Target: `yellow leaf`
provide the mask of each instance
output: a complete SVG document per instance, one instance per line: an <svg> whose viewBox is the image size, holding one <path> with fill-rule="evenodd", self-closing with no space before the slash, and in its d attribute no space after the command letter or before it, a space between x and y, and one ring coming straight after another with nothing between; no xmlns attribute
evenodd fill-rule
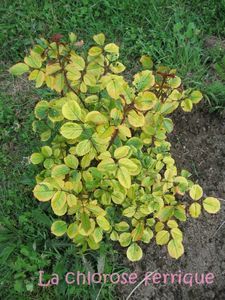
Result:
<svg viewBox="0 0 225 300"><path fill-rule="evenodd" d="M107 44L104 48L105 51L109 53L118 54L119 52L119 48L116 44L112 43L108 43L110 44Z"/></svg>
<svg viewBox="0 0 225 300"><path fill-rule="evenodd" d="M80 71L84 70L85 66L85 62L83 58L81 56L74 54L72 56L71 54L71 59L73 66L74 70L79 71Z"/></svg>
<svg viewBox="0 0 225 300"><path fill-rule="evenodd" d="M198 203L192 203L189 208L189 212L192 217L194 218L198 218L201 213L201 205Z"/></svg>
<svg viewBox="0 0 225 300"><path fill-rule="evenodd" d="M91 47L88 52L89 55L92 56L97 56L101 54L102 53L102 49L100 47L94 46L95 47Z"/></svg>
<svg viewBox="0 0 225 300"><path fill-rule="evenodd" d="M168 248L169 255L173 258L177 259L181 256L182 256L184 252L184 248L182 242L180 240L176 240L172 239L168 244L167 248Z"/></svg>
<svg viewBox="0 0 225 300"><path fill-rule="evenodd" d="M83 130L81 126L81 125L75 123L69 122L65 123L61 128L60 131L63 136L68 139L74 139L80 136Z"/></svg>
<svg viewBox="0 0 225 300"><path fill-rule="evenodd" d="M124 71L126 67L121 63L119 62L114 62L110 64L110 69L113 73L118 74Z"/></svg>
<svg viewBox="0 0 225 300"><path fill-rule="evenodd" d="M88 113L85 118L85 122L97 124L96 125L104 124L108 123L108 121L106 117L101 113L97 111L92 111Z"/></svg>
<svg viewBox="0 0 225 300"><path fill-rule="evenodd" d="M159 245L163 245L168 243L170 236L169 232L165 230L160 230L162 231L157 232L156 237L156 243Z"/></svg>
<svg viewBox="0 0 225 300"><path fill-rule="evenodd" d="M98 45L103 46L105 41L105 35L103 33L99 33L99 34L93 36L93 39Z"/></svg>
<svg viewBox="0 0 225 300"><path fill-rule="evenodd" d="M33 68L36 68L37 69L41 68L42 64L42 60L40 55L34 52L31 52L31 55L26 57L25 56L24 62L29 66Z"/></svg>
<svg viewBox="0 0 225 300"><path fill-rule="evenodd" d="M130 188L131 184L131 177L128 171L125 167L120 167L118 170L117 176L119 181L122 186L128 189Z"/></svg>
<svg viewBox="0 0 225 300"><path fill-rule="evenodd" d="M34 190L33 191L35 198L36 198L40 201L44 201L42 202L48 201L52 198L55 193L55 192L52 185L46 182L42 182L35 186Z"/></svg>
<svg viewBox="0 0 225 300"><path fill-rule="evenodd" d="M58 92L60 93L63 89L64 87L64 75L60 73L56 75L54 85L54 89Z"/></svg>
<svg viewBox="0 0 225 300"><path fill-rule="evenodd" d="M203 196L203 191L201 187L197 184L196 184L192 186L189 192L190 196L192 199L197 201L198 200Z"/></svg>
<svg viewBox="0 0 225 300"><path fill-rule="evenodd" d="M134 127L140 127L144 126L145 122L145 118L143 114L139 112L134 111L136 110L131 110L128 114L128 120L131 126L132 125Z"/></svg>
<svg viewBox="0 0 225 300"><path fill-rule="evenodd" d="M143 254L142 250L138 244L136 243L132 243L134 244L131 244L127 250L127 256L130 261L135 262L133 261L138 261L142 258Z"/></svg>
<svg viewBox="0 0 225 300"><path fill-rule="evenodd" d="M130 152L130 147L126 146L122 146L118 148L114 151L114 156L117 160L118 159L128 156L129 150ZM136 168L136 165L135 166Z"/></svg>
<svg viewBox="0 0 225 300"><path fill-rule="evenodd" d="M186 99L181 102L181 106L183 110L183 111L188 112L190 112L192 110L193 106L193 104L191 100L190 99Z"/></svg>
<svg viewBox="0 0 225 300"><path fill-rule="evenodd" d="M110 97L112 97L114 99L118 99L122 92L122 87L118 80L113 79L109 81L106 87L106 89Z"/></svg>
<svg viewBox="0 0 225 300"><path fill-rule="evenodd" d="M93 75L93 74L89 72L85 74L83 80L84 78L84 83L88 86L95 86L96 84L96 79Z"/></svg>
<svg viewBox="0 0 225 300"><path fill-rule="evenodd" d="M207 198L203 200L203 207L208 213L213 214L217 213L220 209L220 201L217 199L213 197L207 197Z"/></svg>
<svg viewBox="0 0 225 300"><path fill-rule="evenodd" d="M36 86L35 84L36 88L37 88L41 87L43 83L45 80L45 73L43 71L39 71L36 78Z"/></svg>
<svg viewBox="0 0 225 300"><path fill-rule="evenodd" d="M55 63L51 64L47 64L46 67L46 75L51 75L55 73L60 70L61 70L61 67L59 63Z"/></svg>
<svg viewBox="0 0 225 300"><path fill-rule="evenodd" d="M137 99L136 97L134 102L135 104L135 106L137 109L145 111L151 109L156 103L157 99L155 94L151 92L147 91L144 92L138 95Z"/></svg>
<svg viewBox="0 0 225 300"><path fill-rule="evenodd" d="M183 239L183 234L179 228L172 228L170 232L174 240L178 240L182 241Z"/></svg>
<svg viewBox="0 0 225 300"><path fill-rule="evenodd" d="M105 231L109 231L111 227L110 224L107 219L103 216L98 216L96 219L98 225Z"/></svg>
<svg viewBox="0 0 225 300"><path fill-rule="evenodd" d="M80 120L81 116L81 109L79 105L76 101L70 100L72 101L68 101L63 105L62 109L62 113L65 118L69 120Z"/></svg>
<svg viewBox="0 0 225 300"><path fill-rule="evenodd" d="M23 63L18 63L14 65L9 69L9 71L10 73L16 76L22 75L24 73L29 71L29 66Z"/></svg>
<svg viewBox="0 0 225 300"><path fill-rule="evenodd" d="M67 199L67 203L69 207L72 207L77 205L77 197L75 195L71 194L67 194L66 201Z"/></svg>

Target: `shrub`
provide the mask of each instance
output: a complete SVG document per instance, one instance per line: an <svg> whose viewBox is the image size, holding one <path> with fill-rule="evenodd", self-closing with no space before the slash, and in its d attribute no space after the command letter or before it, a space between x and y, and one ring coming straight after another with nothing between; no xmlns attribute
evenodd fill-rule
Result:
<svg viewBox="0 0 225 300"><path fill-rule="evenodd" d="M132 81L120 75L126 68L119 60L119 47L113 43L105 44L105 36L101 33L93 37L95 44L86 53L83 49L83 41L77 41L75 34L71 33L68 40L59 34L55 35L51 40L41 39L25 58L23 63L19 63L11 67L10 72L16 76L29 72L29 80L34 80L37 88L45 85L57 94L52 101L41 100L37 104L34 111L36 119L33 123L33 130L40 135L43 145L38 152L32 154L31 163L42 165L42 169L36 177L37 184L33 191L35 198L43 202L49 202L53 211L57 218L51 227L52 233L59 237L65 234L84 251L88 248L98 249L105 235L113 241L118 241L122 247L127 247L127 258L132 261L140 260L142 256L141 244L150 242L155 235L157 245L167 245L170 256L177 259L184 253L182 232L179 227L181 222L185 222L188 215L196 219L201 213L202 208L209 213L216 213L220 208L220 202L212 197L203 198L203 191L201 187L190 180L190 172L183 170L179 174L170 152L170 144L167 140L167 134L173 132L173 122L168 116L180 106L187 113L203 98L199 91L189 89L185 90L175 70L160 66L153 67L151 57L141 56L142 71L135 74Z"/></svg>

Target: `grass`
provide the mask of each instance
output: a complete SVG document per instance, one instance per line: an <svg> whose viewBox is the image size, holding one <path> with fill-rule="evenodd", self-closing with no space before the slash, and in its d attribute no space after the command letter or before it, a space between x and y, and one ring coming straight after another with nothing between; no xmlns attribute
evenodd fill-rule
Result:
<svg viewBox="0 0 225 300"><path fill-rule="evenodd" d="M96 271L99 257L106 257L104 271L122 270L117 261L117 254L107 245L94 257L91 252L86 254L86 261L90 262L85 265L75 247L67 244L67 240L53 238L49 232L49 225L52 221L50 210L45 205L40 205L32 197L32 190L36 171L34 167L28 164L28 157L35 149L39 143L31 130L31 125L33 118L32 111L38 99L50 97L48 91L37 92L27 82L25 78L18 80L9 75L6 71L10 65L22 59L36 39L41 36L49 37L55 33L67 34L72 31L77 33L81 39L89 40L92 35L103 31L109 39L120 44L122 61L131 69L136 67L137 61L143 53L151 55L156 63L161 63L177 69L187 86L192 85L202 89L208 96L209 102L213 109L220 110L225 108L224 98L225 92L224 79L211 68L212 65L221 65L224 49L217 45L209 49L205 47L204 39L208 36L216 36L218 42L225 37L225 1L209 0L203 1L153 0L147 2L143 0L127 0L123 1L115 0L82 0L78 1L60 0L51 1L17 0L2 0L0 10L0 59L2 63L0 67L0 123L1 127L0 138L1 147L0 152L1 167L0 172L1 184L0 219L1 229L0 242L0 272L1 276L0 293L3 299L66 299L95 299L100 289L98 285L86 288L72 286L68 288L65 284L61 284L57 287L45 290L37 287L38 270L43 269L50 274L55 271L62 274L69 270L86 270L91 263ZM115 290L111 285L107 285L102 288L99 299L115 299Z"/></svg>

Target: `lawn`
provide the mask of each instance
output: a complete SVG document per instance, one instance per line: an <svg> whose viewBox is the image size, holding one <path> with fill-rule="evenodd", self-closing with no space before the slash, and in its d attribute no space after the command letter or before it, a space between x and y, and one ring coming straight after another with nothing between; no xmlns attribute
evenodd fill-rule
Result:
<svg viewBox="0 0 225 300"><path fill-rule="evenodd" d="M21 60L39 37L50 37L56 33L66 34L76 32L81 40L90 41L90 36L103 31L108 40L119 44L121 48L121 59L131 72L136 69L141 54L149 54L156 64L162 64L177 69L177 73L182 77L186 87L193 86L203 91L205 97L202 106L203 113L197 116L205 127L215 124L215 136L213 131L208 132L221 140L219 124L224 124L225 90L225 1L209 0L204 1L154 0L150 1L138 0L95 0L72 1L68 0L45 1L23 0L2 0L0 10L0 146L0 292L2 299L122 299L114 285L107 284L102 286L96 285L85 288L73 285L69 287L63 282L53 288L41 288L37 286L39 270L46 270L47 274L56 273L63 274L67 271L78 270L82 272L95 271L107 273L120 272L133 268L133 264L127 264L123 256L114 249L107 241L96 254L90 250L84 255L65 238L57 239L53 237L49 230L52 218L48 205L40 204L31 196L37 169L29 163L29 156L40 146L37 138L32 131L33 109L38 100L52 98L48 89L38 90L23 77L18 79L8 73L8 67ZM218 160L211 158L212 165L216 168L223 152L221 144L215 148L209 143L207 153ZM204 177L204 184L208 186L208 179L216 183L223 181L224 173L221 162L220 178L216 182L214 177ZM198 171L204 173L203 169L191 165L192 171L198 180ZM223 197L224 190L220 187L218 196ZM184 123L178 117L182 124L196 120L188 119ZM179 147L178 137L173 142ZM212 152L220 149L219 156ZM184 131L189 127L181 126ZM197 147L201 147L201 139ZM217 295L218 300L221 287ZM216 118L221 122L216 123Z"/></svg>

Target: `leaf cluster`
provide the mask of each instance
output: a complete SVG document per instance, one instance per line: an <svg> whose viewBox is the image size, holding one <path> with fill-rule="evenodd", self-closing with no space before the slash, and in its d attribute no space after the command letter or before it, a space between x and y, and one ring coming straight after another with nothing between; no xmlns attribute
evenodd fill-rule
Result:
<svg viewBox="0 0 225 300"><path fill-rule="evenodd" d="M148 244L155 237L157 245L167 245L170 256L177 259L184 253L183 243L183 234L180 228L180 223L186 221L187 216L198 217L203 209L210 213L216 213L220 208L220 203L216 198L210 197L202 200L203 194L202 188L190 180L190 173L184 170L179 173L170 152L170 145L166 136L173 131L173 122L168 116L180 106L187 113L202 99L202 95L198 90L184 89L180 77L176 75L176 70L161 66L154 67L151 58L145 55L141 57L142 70L135 74L132 81L127 80L122 74L126 68L119 60L119 47L113 43L106 43L104 33L93 36L94 43L87 52L83 51L83 41L78 41L75 33L70 33L68 39L56 34L50 41L43 39L32 49L24 61L11 67L10 72L15 75L29 74L29 80L35 81L36 88L46 86L56 93L56 97L49 101L43 99L37 103L34 111L36 119L33 123L33 130L38 133L43 144L39 151L32 154L31 163L43 166L36 178L37 183L33 191L35 198L43 202L48 202L58 219L51 226L52 233L59 237L65 234L85 252L87 248L98 249L105 235L127 249L128 260L135 261L142 259L142 243Z"/></svg>

